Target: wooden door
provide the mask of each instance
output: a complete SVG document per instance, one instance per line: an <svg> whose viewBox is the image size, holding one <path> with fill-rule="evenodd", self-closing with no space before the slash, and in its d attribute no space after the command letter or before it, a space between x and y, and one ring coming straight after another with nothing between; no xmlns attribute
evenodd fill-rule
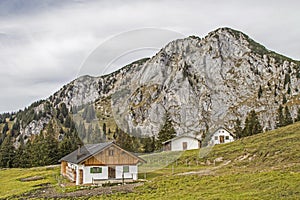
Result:
<svg viewBox="0 0 300 200"><path fill-rule="evenodd" d="M108 177L109 179L113 179L116 178L115 167L114 166L110 166L109 168L108 166Z"/></svg>
<svg viewBox="0 0 300 200"><path fill-rule="evenodd" d="M171 142L164 144L164 149L162 150L167 151L171 151Z"/></svg>
<svg viewBox="0 0 300 200"><path fill-rule="evenodd" d="M187 150L187 142L183 142L182 144L183 148L183 150Z"/></svg>
<svg viewBox="0 0 300 200"><path fill-rule="evenodd" d="M83 171L81 168L79 171L79 184L83 184Z"/></svg>
<svg viewBox="0 0 300 200"><path fill-rule="evenodd" d="M220 143L224 143L225 139L224 141L224 136L222 135L218 137L220 138L219 139Z"/></svg>
<svg viewBox="0 0 300 200"><path fill-rule="evenodd" d="M198 141L198 148L201 148L201 141Z"/></svg>

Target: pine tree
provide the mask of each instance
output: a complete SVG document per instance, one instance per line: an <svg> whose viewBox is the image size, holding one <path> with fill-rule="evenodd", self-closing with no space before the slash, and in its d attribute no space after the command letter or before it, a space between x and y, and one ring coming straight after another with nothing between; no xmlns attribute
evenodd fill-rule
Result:
<svg viewBox="0 0 300 200"><path fill-rule="evenodd" d="M162 128L158 134L158 139L156 145L156 149L159 150L160 150L162 146L162 142L164 142L170 139L171 139L176 136L176 132L173 126L170 115L167 111L165 118L165 122Z"/></svg>
<svg viewBox="0 0 300 200"><path fill-rule="evenodd" d="M287 89L287 94L291 94L291 90L289 85Z"/></svg>
<svg viewBox="0 0 300 200"><path fill-rule="evenodd" d="M277 111L276 122L277 120L276 125L277 128L284 126L284 122L285 124L284 120L283 109L282 105L280 105Z"/></svg>
<svg viewBox="0 0 300 200"><path fill-rule="evenodd" d="M51 122L47 125L46 132L46 133L41 132L39 135L37 135L35 139L34 139L31 147L32 163L33 166L43 166L47 165L56 164L58 161L59 157L58 146L58 142L55 137L55 133L53 128L53 124Z"/></svg>
<svg viewBox="0 0 300 200"><path fill-rule="evenodd" d="M243 130L243 137L249 136L262 132L262 128L260 123L258 119L258 117L255 111L253 110L251 110L248 114L245 121L245 126Z"/></svg>
<svg viewBox="0 0 300 200"><path fill-rule="evenodd" d="M41 132L40 134L36 135L32 142L32 144L30 148L31 159L31 163L32 167L43 166L45 165L45 160L46 158L44 150L45 148L45 139L43 133Z"/></svg>
<svg viewBox="0 0 300 200"><path fill-rule="evenodd" d="M44 112L48 114L51 114L51 106L49 102L47 101L44 105Z"/></svg>
<svg viewBox="0 0 300 200"><path fill-rule="evenodd" d="M13 167L13 162L15 158L15 148L13 144L12 138L10 134L8 134L5 138L2 144L1 143L0 154L0 167L5 168L9 168Z"/></svg>
<svg viewBox="0 0 300 200"><path fill-rule="evenodd" d="M61 142L60 142L58 146L59 150L59 156L60 158L68 154L68 152L69 154L73 146L71 140L71 138L67 136L65 136Z"/></svg>
<svg viewBox="0 0 300 200"><path fill-rule="evenodd" d="M284 94L283 97L282 104L285 104L287 101L286 96Z"/></svg>
<svg viewBox="0 0 300 200"><path fill-rule="evenodd" d="M298 108L297 115L296 119L295 117L295 122L296 122L300 121L300 108Z"/></svg>
<svg viewBox="0 0 300 200"><path fill-rule="evenodd" d="M18 167L22 167L21 164L21 162L20 162L22 158L23 151L25 147L23 137L20 137L19 141L20 145L19 146L16 150L15 152L15 156L14 160L13 167L18 168Z"/></svg>
<svg viewBox="0 0 300 200"><path fill-rule="evenodd" d="M65 118L68 114L68 110L65 103L62 103L60 106L61 113L62 113Z"/></svg>
<svg viewBox="0 0 300 200"><path fill-rule="evenodd" d="M106 123L103 123L103 127L102 128L104 136L105 134L106 136L107 131L106 133Z"/></svg>
<svg viewBox="0 0 300 200"><path fill-rule="evenodd" d="M45 143L44 147L45 161L44 165L46 165L57 164L58 162L59 157L58 152L58 142L55 138L54 133L48 133L48 131L45 137Z"/></svg>
<svg viewBox="0 0 300 200"><path fill-rule="evenodd" d="M60 113L58 117L58 118L63 125L64 122L64 117L62 113Z"/></svg>
<svg viewBox="0 0 300 200"><path fill-rule="evenodd" d="M118 145L122 148L128 151L129 151L133 150L131 148L130 142L131 144L129 135L120 129L115 141L117 145Z"/></svg>
<svg viewBox="0 0 300 200"><path fill-rule="evenodd" d="M30 140L29 139L25 145L24 151L22 153L22 158L20 162L20 167L28 168L33 166L32 163L32 144Z"/></svg>
<svg viewBox="0 0 300 200"><path fill-rule="evenodd" d="M71 126L71 122L72 120L70 116L68 114L65 120L64 124L66 128L70 128Z"/></svg>
<svg viewBox="0 0 300 200"><path fill-rule="evenodd" d="M82 143L80 141L76 133L72 133L68 131L69 132L66 132L65 136L61 142L60 142L58 146L59 152L59 158L60 158L72 152L77 149L77 145Z"/></svg>
<svg viewBox="0 0 300 200"><path fill-rule="evenodd" d="M284 124L285 126L293 123L293 119L292 119L288 106L285 106L284 111Z"/></svg>
<svg viewBox="0 0 300 200"><path fill-rule="evenodd" d="M2 132L5 136L8 130L9 130L8 123L6 121L5 124L2 130Z"/></svg>
<svg viewBox="0 0 300 200"><path fill-rule="evenodd" d="M154 151L155 149L155 137L153 136L154 137L149 137L143 138L142 137L141 142L143 146L143 152L146 153L150 153Z"/></svg>
<svg viewBox="0 0 300 200"><path fill-rule="evenodd" d="M263 91L261 85L259 86L258 95L258 99L260 99L262 95Z"/></svg>
<svg viewBox="0 0 300 200"><path fill-rule="evenodd" d="M243 130L241 126L241 122L239 118L238 117L235 121L234 126L234 132L233 132L236 137L236 138L240 138L243 137Z"/></svg>
<svg viewBox="0 0 300 200"><path fill-rule="evenodd" d="M290 77L289 73L286 73L285 75L284 82L284 86L289 83L290 83Z"/></svg>

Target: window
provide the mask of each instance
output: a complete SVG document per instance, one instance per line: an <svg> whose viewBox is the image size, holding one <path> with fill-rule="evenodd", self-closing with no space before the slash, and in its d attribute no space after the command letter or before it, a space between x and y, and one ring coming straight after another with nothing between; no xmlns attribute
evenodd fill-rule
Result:
<svg viewBox="0 0 300 200"><path fill-rule="evenodd" d="M218 140L218 136L215 136L215 140Z"/></svg>
<svg viewBox="0 0 300 200"><path fill-rule="evenodd" d="M129 171L129 166L123 166L123 173L128 173Z"/></svg>
<svg viewBox="0 0 300 200"><path fill-rule="evenodd" d="M100 167L94 167L90 168L90 173L102 173L102 168Z"/></svg>
<svg viewBox="0 0 300 200"><path fill-rule="evenodd" d="M183 150L187 150L187 142L183 142L182 144L183 146Z"/></svg>
<svg viewBox="0 0 300 200"><path fill-rule="evenodd" d="M226 136L225 139L228 140L229 140L229 136Z"/></svg>
<svg viewBox="0 0 300 200"><path fill-rule="evenodd" d="M110 149L109 152L109 156L113 156L114 154L114 150Z"/></svg>

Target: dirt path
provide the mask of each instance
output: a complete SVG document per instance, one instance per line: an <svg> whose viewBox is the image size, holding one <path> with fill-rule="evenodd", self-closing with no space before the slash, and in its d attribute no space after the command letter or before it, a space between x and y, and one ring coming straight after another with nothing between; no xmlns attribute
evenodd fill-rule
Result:
<svg viewBox="0 0 300 200"><path fill-rule="evenodd" d="M175 174L178 175L194 175L196 174L200 176L213 175L215 174L215 170L227 165L232 162L229 159L228 161L224 161L221 165L213 167L206 169L204 169L196 171L192 171Z"/></svg>
<svg viewBox="0 0 300 200"><path fill-rule="evenodd" d="M101 186L90 189L85 189L72 192L68 193L59 193L52 187L45 188L28 194L25 196L21 196L17 199L21 199L42 198L68 198L72 199L78 197L90 197L97 196L105 194L111 194L119 192L122 193L127 193L132 192L135 187L143 185L143 183L135 183L133 184L129 184L116 186L106 187L101 187Z"/></svg>

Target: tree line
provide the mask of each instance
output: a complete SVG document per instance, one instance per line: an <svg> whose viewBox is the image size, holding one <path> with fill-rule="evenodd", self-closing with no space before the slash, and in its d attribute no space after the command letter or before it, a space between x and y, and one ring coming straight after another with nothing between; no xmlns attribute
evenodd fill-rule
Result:
<svg viewBox="0 0 300 200"><path fill-rule="evenodd" d="M148 153L161 150L161 143L176 136L176 133L171 121L169 114L166 115L164 123L157 137L138 137L129 134L117 127L115 131L111 131L104 122L101 131L98 124L93 127L90 123L86 131L85 125L80 122L78 126L70 117L69 114L64 105L56 107L56 119L52 119L40 133L31 138L24 138L23 136L13 135L14 131L9 129L8 124L4 125L3 132L5 132L5 136L0 147L0 168L5 168L18 167L25 168L55 164L57 164L59 159L77 149L78 144L83 144L83 139L88 143L95 143L104 142L108 139L112 139L120 146L126 150L131 152ZM19 138L18 145L16 148L16 138ZM85 136L82 138L82 132L85 132Z"/></svg>
<svg viewBox="0 0 300 200"><path fill-rule="evenodd" d="M14 140L10 132L5 138L0 148L0 167L3 168L19 167L24 168L57 164L59 159L73 151L77 148L77 144L81 142L80 141L75 130L67 131L64 137L60 142L55 136L55 132L53 129L53 124L49 123L46 130L35 136L32 140L28 140L25 145L23 137L20 137L19 146L17 149L14 145Z"/></svg>
<svg viewBox="0 0 300 200"><path fill-rule="evenodd" d="M234 126L234 131L233 133L235 134L236 138L240 138L249 136L257 134L263 132L262 127L256 112L252 109L247 115L247 116L244 123L244 128L242 128L242 123L240 119L238 117L235 121ZM276 127L274 128L277 128L289 125L295 122L296 122L300 121L300 108L298 109L296 118L294 120L292 117L288 106L283 107L281 104L277 110L276 119Z"/></svg>

